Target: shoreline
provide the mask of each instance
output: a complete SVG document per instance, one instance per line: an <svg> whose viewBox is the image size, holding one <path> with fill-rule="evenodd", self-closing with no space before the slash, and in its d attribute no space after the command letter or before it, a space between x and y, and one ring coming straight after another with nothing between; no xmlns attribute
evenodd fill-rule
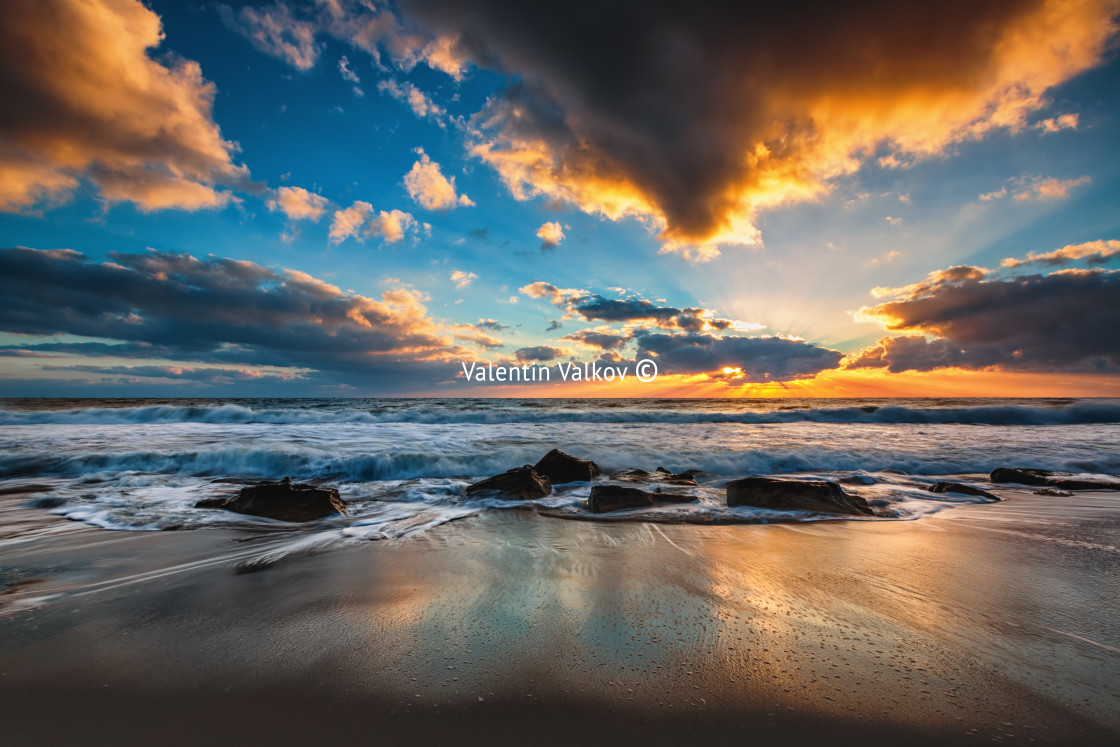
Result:
<svg viewBox="0 0 1120 747"><path fill-rule="evenodd" d="M61 593L41 607L0 616L0 698L24 716L8 733L35 745L65 742L59 711L79 718L93 741L155 729L169 743L256 734L284 744L319 735L455 738L456 743L513 743L529 736L548 745L600 738L622 744L659 744L686 739L739 736L769 744L800 738L837 743L933 743L968 736L1017 743L1107 743L1120 734L1115 668L1120 663L1108 574L1087 575L1115 556L1120 524L1112 496L1087 493L1061 503L1026 498L996 505L966 506L911 522L829 522L795 525L696 526L570 522L514 511L474 516L408 538L288 557L255 573L237 573L233 558L267 550L269 537L215 529L168 533L113 533L80 527L21 549L0 547L0 565L47 571L44 580L20 594ZM1035 523L1060 508L1065 522Z"/></svg>

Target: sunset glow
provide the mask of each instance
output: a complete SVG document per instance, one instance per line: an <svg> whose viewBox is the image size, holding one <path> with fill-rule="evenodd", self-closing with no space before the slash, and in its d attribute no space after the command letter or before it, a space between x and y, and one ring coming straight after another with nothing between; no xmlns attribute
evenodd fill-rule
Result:
<svg viewBox="0 0 1120 747"><path fill-rule="evenodd" d="M502 4L310 2L200 6L133 0L17 0L4 6L5 115L0 122L0 280L7 302L0 314L0 389L7 396L95 395L472 396L1115 396L1120 357L1119 204L1116 0L1053 0L961 6L823 6L807 16L772 8L749 18L600 9L603 33L576 50L571 17L541 23L535 10ZM635 368L644 359L656 363L658 379L477 385L458 373L461 363L552 365L569 361Z"/></svg>

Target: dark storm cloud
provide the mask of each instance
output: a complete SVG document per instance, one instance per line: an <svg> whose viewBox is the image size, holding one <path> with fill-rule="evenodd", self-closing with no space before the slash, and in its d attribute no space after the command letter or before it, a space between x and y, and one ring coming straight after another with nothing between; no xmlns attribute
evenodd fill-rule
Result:
<svg viewBox="0 0 1120 747"><path fill-rule="evenodd" d="M614 218L631 214L655 220L669 246L728 241L757 241L757 231L747 223L756 209L817 196L836 175L853 172L882 145L911 159L942 152L952 143L1001 127L1024 128L1027 116L1044 105L1046 90L1099 63L1114 28L1115 1L1091 0L1070 5L1054 0L995 0L983 3L922 0L911 2L692 3L572 1L561 6L515 0L400 0L402 16L427 26L437 37L456 40L452 50L482 67L508 74L511 82L476 119L474 154L494 166L517 197L544 195Z"/></svg>
<svg viewBox="0 0 1120 747"><path fill-rule="evenodd" d="M581 330L581 331L567 335L560 339L578 342L604 350L612 350L621 348L633 339L630 334L598 330Z"/></svg>
<svg viewBox="0 0 1120 747"><path fill-rule="evenodd" d="M644 334L638 337L637 359L652 357L657 361L663 374L684 374L705 373L711 375L719 375L725 367L742 369L743 377L735 380L741 383L755 383L810 378L825 370L836 368L843 355L839 352L820 347L807 342L776 337L725 337L691 333L674 335L658 334Z"/></svg>
<svg viewBox="0 0 1120 747"><path fill-rule="evenodd" d="M1030 275L998 280L983 280L973 274L962 280L919 284L902 298L860 310L858 318L880 322L887 330L931 335L941 338L928 343L922 335L886 338L848 362L848 367L888 367L891 371L924 370L948 366L1044 371L1120 369L1120 271L1088 270L1065 270L1046 275Z"/></svg>
<svg viewBox="0 0 1120 747"><path fill-rule="evenodd" d="M548 283L537 281L521 288L521 292L532 298L546 298L558 307L589 321L604 321L610 323L632 322L670 330L699 331L712 331L762 329L764 325L717 318L711 310L700 308L679 308L668 306L660 306L636 296L632 296L622 299L609 299L586 290L562 289ZM559 324L554 321L547 331L559 328Z"/></svg>
<svg viewBox="0 0 1120 747"><path fill-rule="evenodd" d="M515 359L520 362L543 361L549 361L554 360L567 354L565 350L549 346L541 346L525 347L515 351Z"/></svg>
<svg viewBox="0 0 1120 747"><path fill-rule="evenodd" d="M463 353L443 336L414 292L389 290L378 300L349 293L297 271L275 271L254 263L214 257L203 259L154 251L144 254L111 254L109 262L97 262L70 250L44 251L16 248L0 250L0 331L41 336L68 334L120 342L88 343L54 342L39 345L7 346L11 350L67 355L114 356L292 367L344 373L360 381L387 376L405 381L427 372L427 379L444 374L439 358Z"/></svg>
<svg viewBox="0 0 1120 747"><path fill-rule="evenodd" d="M98 374L110 377L119 377L127 379L169 379L200 384L269 383L286 382L299 377L285 376L248 370L216 368L187 368L175 366L100 366L83 364L70 366L45 365L40 367L42 371L53 372Z"/></svg>

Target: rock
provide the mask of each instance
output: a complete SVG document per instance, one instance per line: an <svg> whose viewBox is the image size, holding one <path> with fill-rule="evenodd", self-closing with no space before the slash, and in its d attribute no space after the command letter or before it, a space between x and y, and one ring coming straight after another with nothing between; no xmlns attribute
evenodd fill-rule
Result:
<svg viewBox="0 0 1120 747"><path fill-rule="evenodd" d="M591 481L600 471L598 467L593 461L580 459L556 449L552 449L533 467L538 473L547 477L552 484L556 484Z"/></svg>
<svg viewBox="0 0 1120 747"><path fill-rule="evenodd" d="M684 503L693 502L699 500L697 496L685 493L667 492L663 492L661 488L657 488L654 492L653 496L656 503Z"/></svg>
<svg viewBox="0 0 1120 747"><path fill-rule="evenodd" d="M640 469L632 469L621 473L623 476L630 477L648 477L650 473L644 470Z"/></svg>
<svg viewBox="0 0 1120 747"><path fill-rule="evenodd" d="M802 510L828 512L851 515L874 515L866 500L858 496L847 494L838 484L829 482L793 480L762 477L748 477L727 483L727 506L749 506L779 510Z"/></svg>
<svg viewBox="0 0 1120 747"><path fill-rule="evenodd" d="M1087 479L1068 473L1026 468L999 468L992 472L990 478L992 482L1001 483L1015 483L1036 486L1044 486L1067 490L1120 490L1120 480Z"/></svg>
<svg viewBox="0 0 1120 747"><path fill-rule="evenodd" d="M294 484L289 476L278 482L266 482L243 488L237 497L225 499L204 499L195 504L196 508L222 509L244 514L258 516L291 522L305 522L317 520L336 513L346 514L345 506L336 488L323 488L307 484Z"/></svg>
<svg viewBox="0 0 1120 747"><path fill-rule="evenodd" d="M658 466L655 471L661 473L668 474L672 474L670 471L662 466Z"/></svg>
<svg viewBox="0 0 1120 747"><path fill-rule="evenodd" d="M1046 487L1048 488L1042 488L1033 492L1038 495L1062 497L1071 497L1074 493L1064 490Z"/></svg>
<svg viewBox="0 0 1120 747"><path fill-rule="evenodd" d="M990 479L993 483L1013 483L1042 486L1047 484L1047 480L1052 473L1046 470L1030 469L999 468L991 472Z"/></svg>
<svg viewBox="0 0 1120 747"><path fill-rule="evenodd" d="M648 507L653 506L655 502L655 495L639 489L614 485L596 485L592 487L588 503L588 509L593 513L604 513L626 509Z"/></svg>
<svg viewBox="0 0 1120 747"><path fill-rule="evenodd" d="M954 493L972 495L983 497L995 501L1001 501L999 497L987 491L963 483L943 481L939 482L928 488L929 492L936 493Z"/></svg>
<svg viewBox="0 0 1120 747"><path fill-rule="evenodd" d="M549 478L540 474L531 466L525 465L486 479L466 487L467 495L474 495L482 493L494 493L493 497L508 500L531 500L551 495L552 489Z"/></svg>

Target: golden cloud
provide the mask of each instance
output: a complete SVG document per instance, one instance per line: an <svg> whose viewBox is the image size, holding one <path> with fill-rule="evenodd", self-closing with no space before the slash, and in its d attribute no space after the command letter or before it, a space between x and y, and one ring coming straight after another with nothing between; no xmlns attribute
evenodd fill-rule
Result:
<svg viewBox="0 0 1120 747"><path fill-rule="evenodd" d="M148 55L164 39L159 17L137 0L10 0L0 5L0 64L6 72L0 79L0 177L0 211L22 211L66 200L84 177L94 184L104 202L134 202L142 211L217 208L237 199L221 186L252 188L247 167L233 162L238 145L224 139L211 114L215 87L203 78L199 64L185 59L162 64Z"/></svg>
<svg viewBox="0 0 1120 747"><path fill-rule="evenodd" d="M597 33L589 37L580 26L586 8L570 7L564 14L482 0L466 8L445 0L412 0L401 7L431 25L434 34L461 33L457 48L480 65L516 75L516 83L492 99L470 124L469 153L493 167L516 199L545 197L609 219L638 218L657 231L664 251L679 251L702 260L716 255L721 245L761 243L755 219L760 210L818 198L829 191L835 180L875 161L885 168L907 166L999 129L1014 133L1031 127L1049 131L1077 126L1075 114L1032 123L1031 116L1048 105L1047 91L1098 64L1116 30L1117 0L1045 0L950 4L937 2L839 4L816 3L691 14L651 8L639 15L594 3ZM1036 196L1057 196L1048 183Z"/></svg>

